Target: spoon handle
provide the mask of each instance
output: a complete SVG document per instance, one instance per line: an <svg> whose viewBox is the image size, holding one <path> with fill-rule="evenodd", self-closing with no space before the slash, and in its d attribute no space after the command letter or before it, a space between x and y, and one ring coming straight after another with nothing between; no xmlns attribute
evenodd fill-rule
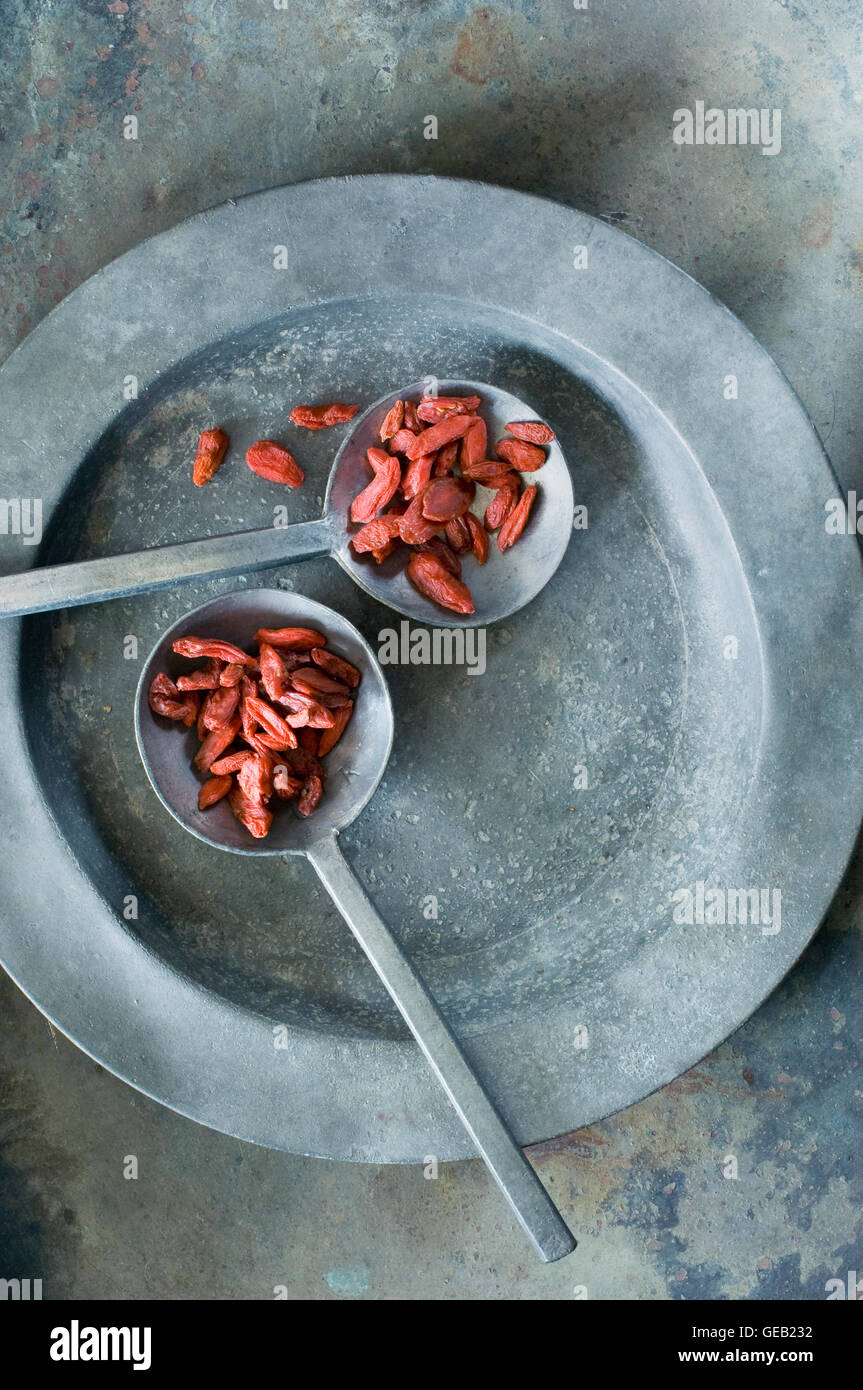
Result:
<svg viewBox="0 0 863 1390"><path fill-rule="evenodd" d="M576 1242L527 1159L506 1126L454 1037L422 980L377 913L340 851L334 834L318 842L306 851L322 882L396 1004L481 1155L541 1259L550 1262L575 1250Z"/></svg>
<svg viewBox="0 0 863 1390"><path fill-rule="evenodd" d="M121 555L27 570L15 575L0 578L0 616L14 616L118 598L179 583L258 570L331 552L334 542L332 524L328 516L317 520L172 544Z"/></svg>

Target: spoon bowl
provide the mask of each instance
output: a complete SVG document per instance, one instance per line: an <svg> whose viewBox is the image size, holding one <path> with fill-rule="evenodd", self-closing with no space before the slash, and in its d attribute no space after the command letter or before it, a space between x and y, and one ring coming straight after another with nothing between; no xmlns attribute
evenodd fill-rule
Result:
<svg viewBox="0 0 863 1390"><path fill-rule="evenodd" d="M366 450L380 445L380 425L398 399L418 399L423 393L422 381L379 399L353 422L353 428L336 455L326 494L325 511L336 527L337 544L333 555L359 586L375 598L417 622L431 623L445 621L447 626L482 626L504 619L532 600L552 577L563 558L571 536L574 504L570 472L558 439L546 446L547 462L537 473L524 476L539 489L527 526L518 543L503 555L498 549L495 536L490 537L489 558L483 567L467 556L462 576L472 592L476 612L464 616L439 607L413 588L405 572L405 551L401 547L379 565L370 554L358 555L350 545L350 534L359 528L348 523L350 503L370 480L371 470L366 459ZM535 412L510 393L481 382L448 380L436 383L439 396L481 396L480 413L488 426L488 455L493 456L494 444L505 435L507 422L537 419ZM472 509L480 519L495 493L479 485Z"/></svg>
<svg viewBox="0 0 863 1390"><path fill-rule="evenodd" d="M185 829L211 846L247 855L278 855L307 852L314 843L343 829L359 814L378 786L391 752L394 724L393 709L383 673L368 643L344 617L322 604L296 594L274 590L242 590L221 596L186 615L163 635L141 672L135 703L135 730L138 747L148 778L163 804ZM157 671L167 671L173 678L191 668L189 660L173 653L172 644L183 635L224 638L245 649L256 629L291 624L324 631L334 650L359 669L362 677L355 712L338 744L327 757L327 782L321 804L309 818L300 818L290 803L278 804L269 835L256 841L233 815L226 798L204 812L197 809L197 795L205 776L196 772L192 760L197 744L195 732L152 716L147 697L150 683Z"/></svg>
<svg viewBox="0 0 863 1390"><path fill-rule="evenodd" d="M291 592L276 590L244 590L219 597L188 614L161 637L141 672L135 703L135 734L145 771L159 799L181 826L213 847L249 855L305 853L399 1009L489 1169L542 1260L556 1260L576 1248L573 1237L469 1063L421 979L379 915L337 846L337 833L361 812L382 779L393 743L394 715L385 680L372 650L355 627L330 608ZM160 670L177 675L183 662L171 648L179 636L222 637L245 649L259 627L308 626L324 632L338 654L350 660L361 672L354 714L339 742L327 757L327 779L321 805L305 820L287 803L277 807L267 839L256 841L234 817L226 798L202 813L196 805L202 779L193 768L195 732L153 716L148 704L149 683Z"/></svg>
<svg viewBox="0 0 863 1390"><path fill-rule="evenodd" d="M468 557L464 575L474 596L475 613L461 616L437 605L413 588L404 571L405 555L396 551L378 567L371 555L358 556L350 546L349 504L372 478L365 450L380 443L380 426L395 400L421 396L425 384L416 382L398 394L389 394L356 417L334 460L327 485L323 515L316 520L195 540L117 556L33 569L0 579L0 616L15 616L110 599L219 575L243 574L330 553L364 591L407 617L423 623L467 627L483 626L507 617L528 603L549 581L562 560L572 532L573 498L570 474L558 440L548 446L546 464L535 475L540 492L519 543L502 555L492 537L488 561L482 568ZM477 381L440 381L438 395L480 395L480 412L487 422L490 452L509 421L536 419L535 413L511 394ZM481 515L493 493L479 487L472 510Z"/></svg>

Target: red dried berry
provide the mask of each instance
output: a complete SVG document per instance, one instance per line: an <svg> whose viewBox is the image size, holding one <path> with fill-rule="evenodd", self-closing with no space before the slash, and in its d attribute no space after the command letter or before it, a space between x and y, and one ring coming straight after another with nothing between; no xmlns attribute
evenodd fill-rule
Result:
<svg viewBox="0 0 863 1390"><path fill-rule="evenodd" d="M524 491L498 534L498 548L502 552L511 547L518 539L522 533L527 522L530 511L536 497L538 490L535 486L530 486Z"/></svg>
<svg viewBox="0 0 863 1390"><path fill-rule="evenodd" d="M359 405L352 405L336 402L313 406L303 405L294 407L289 416L292 423L313 430L317 430L344 423L352 419L360 409Z"/></svg>
<svg viewBox="0 0 863 1390"><path fill-rule="evenodd" d="M267 480L296 488L301 487L305 476L303 470L289 450L272 440L258 440L247 450L246 459L248 466L256 473Z"/></svg>
<svg viewBox="0 0 863 1390"><path fill-rule="evenodd" d="M200 436L193 468L193 481L196 486L203 486L210 482L222 464L230 442L229 437L223 429L216 428L203 431Z"/></svg>

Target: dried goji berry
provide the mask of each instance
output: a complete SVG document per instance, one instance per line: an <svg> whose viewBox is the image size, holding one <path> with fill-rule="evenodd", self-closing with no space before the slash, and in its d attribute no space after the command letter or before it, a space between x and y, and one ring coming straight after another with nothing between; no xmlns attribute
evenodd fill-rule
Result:
<svg viewBox="0 0 863 1390"><path fill-rule="evenodd" d="M261 628L256 632L253 640L257 644L266 643L282 651L300 652L326 645L326 636L316 630L303 627L284 627L279 629L271 629Z"/></svg>
<svg viewBox="0 0 863 1390"><path fill-rule="evenodd" d="M230 663L222 669L219 679L219 683L224 686L230 686L239 684L243 673L244 668L237 663Z"/></svg>
<svg viewBox="0 0 863 1390"><path fill-rule="evenodd" d="M237 782L249 799L265 802L272 793L272 770L274 763L273 755L254 754L252 758L244 761L237 774Z"/></svg>
<svg viewBox="0 0 863 1390"><path fill-rule="evenodd" d="M196 486L204 486L210 481L221 466L230 443L229 437L223 429L216 428L203 431L200 436L193 468L193 481Z"/></svg>
<svg viewBox="0 0 863 1390"><path fill-rule="evenodd" d="M516 439L501 439L495 447L495 451L498 456L519 472L530 472L535 471L542 467L548 459L543 450L535 445Z"/></svg>
<svg viewBox="0 0 863 1390"><path fill-rule="evenodd" d="M212 763L209 770L213 775L218 776L237 772L242 766L244 761L256 755L247 749L225 755Z"/></svg>
<svg viewBox="0 0 863 1390"><path fill-rule="evenodd" d="M222 663L210 657L203 666L192 672L179 676L176 683L177 689L181 691L200 690L214 690L222 682L220 676L222 669Z"/></svg>
<svg viewBox="0 0 863 1390"><path fill-rule="evenodd" d="M212 764L230 745L240 731L241 723L239 716L235 716L227 726L210 732L203 740L194 759L195 766L202 772L208 771Z"/></svg>
<svg viewBox="0 0 863 1390"><path fill-rule="evenodd" d="M305 476L303 471L292 454L283 446L272 440L258 440L247 451L246 460L249 467L260 476L270 481L296 488L301 487Z"/></svg>
<svg viewBox="0 0 863 1390"><path fill-rule="evenodd" d="M447 523L445 530L446 540L453 552L457 555L466 553L472 549L472 540L469 528L464 517L458 517Z"/></svg>
<svg viewBox="0 0 863 1390"><path fill-rule="evenodd" d="M279 764L274 768L273 780L274 790L277 797L284 800L295 799L303 788L303 779L291 776L285 764Z"/></svg>
<svg viewBox="0 0 863 1390"><path fill-rule="evenodd" d="M192 658L203 657L214 658L221 661L239 664L246 667L256 665L255 659L230 642L214 639L187 636L176 640L172 647L173 651L181 655Z"/></svg>
<svg viewBox="0 0 863 1390"><path fill-rule="evenodd" d="M446 542L440 536L435 536L418 548L422 551L426 551L436 556L454 576L460 579L462 572L461 563L458 557Z"/></svg>
<svg viewBox="0 0 863 1390"><path fill-rule="evenodd" d="M296 746L296 737L284 718L264 700L258 696L250 696L246 698L245 704L248 711L265 732L284 742L286 746L291 747Z"/></svg>
<svg viewBox="0 0 863 1390"><path fill-rule="evenodd" d="M505 483L496 492L495 496L487 507L484 519L485 528L489 533L497 530L506 520L516 503L520 488L520 482L516 474L509 474Z"/></svg>
<svg viewBox="0 0 863 1390"><path fill-rule="evenodd" d="M324 648L312 649L311 655L313 662L320 667L330 675L350 688L354 688L359 685L361 678L361 673L354 665Z"/></svg>
<svg viewBox="0 0 863 1390"><path fill-rule="evenodd" d="M394 454L405 454L417 437L417 433L406 428L401 428L389 441L390 452Z"/></svg>
<svg viewBox="0 0 863 1390"><path fill-rule="evenodd" d="M527 422L511 422L505 425L505 429L518 440L538 445L546 445L556 438L555 433L545 424L538 421L529 421Z"/></svg>
<svg viewBox="0 0 863 1390"><path fill-rule="evenodd" d="M264 805L246 796L241 787L235 786L229 794L229 803L235 816L255 838L263 838L268 834L273 818L272 812Z"/></svg>
<svg viewBox="0 0 863 1390"><path fill-rule="evenodd" d="M405 469L402 478L402 489L405 499L410 501L428 484L431 478L436 458L435 453L423 454L412 460Z"/></svg>
<svg viewBox="0 0 863 1390"><path fill-rule="evenodd" d="M400 536L400 517L391 513L373 519L351 537L350 544L357 553L365 553L371 551L377 551L387 546L396 537Z"/></svg>
<svg viewBox="0 0 863 1390"><path fill-rule="evenodd" d="M389 467L391 460L391 456L385 449L373 446L366 450L367 461L372 468L375 474Z"/></svg>
<svg viewBox="0 0 863 1390"><path fill-rule="evenodd" d="M311 814L319 804L323 790L323 784L319 775L313 774L305 781L297 806L298 813L305 817Z"/></svg>
<svg viewBox="0 0 863 1390"><path fill-rule="evenodd" d="M405 401L404 406L404 428L418 434L422 426L418 416L416 404L411 401Z"/></svg>
<svg viewBox="0 0 863 1390"><path fill-rule="evenodd" d="M348 686L341 681L334 678L323 668L316 666L302 668L293 673L292 680L295 690L313 697L317 699L321 695L348 694Z"/></svg>
<svg viewBox="0 0 863 1390"><path fill-rule="evenodd" d="M420 421L434 423L453 414L473 414L482 402L479 396L474 395L466 398L423 396L417 408L417 416Z"/></svg>
<svg viewBox="0 0 863 1390"><path fill-rule="evenodd" d="M495 489L505 485L511 480L518 482L517 476L507 464L493 460L482 460L474 463L462 465L462 476L488 488Z"/></svg>
<svg viewBox="0 0 863 1390"><path fill-rule="evenodd" d="M380 437L382 444L391 439L402 428L404 417L404 401L398 400L384 418L380 430Z"/></svg>
<svg viewBox="0 0 863 1390"><path fill-rule="evenodd" d="M401 481L401 467L397 458L386 456L386 466L382 466L375 474L371 482L354 498L350 508L350 519L355 522L364 523L370 521L392 500Z"/></svg>
<svg viewBox="0 0 863 1390"><path fill-rule="evenodd" d="M405 452L410 459L423 454L433 453L453 439L462 437L477 419L475 415L456 414L447 417L426 429L422 430L408 446Z"/></svg>
<svg viewBox="0 0 863 1390"><path fill-rule="evenodd" d="M538 490L534 485L526 488L499 532L497 541L499 550L503 552L516 542L524 529Z"/></svg>
<svg viewBox="0 0 863 1390"><path fill-rule="evenodd" d="M292 423L313 430L317 430L346 422L352 419L360 409L359 405L352 405L335 402L314 406L303 405L294 407L289 416Z"/></svg>
<svg viewBox="0 0 863 1390"><path fill-rule="evenodd" d="M231 775L212 776L201 786L198 797L198 810L204 810L216 803L229 793L233 784Z"/></svg>
<svg viewBox="0 0 863 1390"><path fill-rule="evenodd" d="M400 534L402 540L411 545L423 544L441 529L441 523L430 521L423 516L422 509L423 491L417 494L404 514L400 519Z"/></svg>
<svg viewBox="0 0 863 1390"><path fill-rule="evenodd" d="M208 693L201 711L202 725L208 730L214 730L223 728L230 723L236 712L240 696L238 687L220 687Z"/></svg>
<svg viewBox="0 0 863 1390"><path fill-rule="evenodd" d="M451 472L457 461L460 441L456 439L441 447L437 454L433 471L435 477L446 476ZM472 431L468 431L464 439L469 437Z"/></svg>
<svg viewBox="0 0 863 1390"><path fill-rule="evenodd" d="M334 719L332 727L321 732L317 749L317 757L323 757L334 747L341 737L354 711L354 703L350 701L334 714Z"/></svg>
<svg viewBox="0 0 863 1390"><path fill-rule="evenodd" d="M270 699L279 700L290 687L290 678L281 655L272 644L261 642L259 650L259 656L261 671L261 680L265 690Z"/></svg>
<svg viewBox="0 0 863 1390"><path fill-rule="evenodd" d="M461 580L452 575L435 555L424 552L418 552L413 554L408 562L407 571L408 578L422 594L447 609L462 614L469 614L475 611L473 601L467 585Z"/></svg>
<svg viewBox="0 0 863 1390"><path fill-rule="evenodd" d="M427 520L443 524L463 515L470 506L475 494L475 486L473 482L462 477L449 476L432 480L424 490L421 503L423 515Z"/></svg>
<svg viewBox="0 0 863 1390"><path fill-rule="evenodd" d="M470 530L474 555L479 565L483 565L487 562L489 551L489 544L488 535L483 524L469 511L464 518Z"/></svg>
<svg viewBox="0 0 863 1390"><path fill-rule="evenodd" d="M153 712L173 721L181 721L189 726L194 723L198 715L198 703L194 692L181 693L173 681L164 673L158 673L150 684L148 695L148 702Z"/></svg>
<svg viewBox="0 0 863 1390"><path fill-rule="evenodd" d="M465 468L482 461L486 458L487 444L487 431L485 423L481 417L477 417L475 422L462 438L460 448L460 461L463 473Z"/></svg>

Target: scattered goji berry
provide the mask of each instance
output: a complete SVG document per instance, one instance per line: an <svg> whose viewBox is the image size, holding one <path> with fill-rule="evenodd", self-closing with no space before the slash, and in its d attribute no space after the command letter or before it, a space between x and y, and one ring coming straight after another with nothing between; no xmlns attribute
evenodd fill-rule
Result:
<svg viewBox="0 0 863 1390"><path fill-rule="evenodd" d="M344 423L352 419L360 409L359 405L352 405L335 402L314 406L302 405L293 408L289 417L292 423L313 430L317 430Z"/></svg>
<svg viewBox="0 0 863 1390"><path fill-rule="evenodd" d="M223 429L216 428L203 431L200 436L193 468L193 481L196 486L203 486L209 483L222 464L230 442L229 437Z"/></svg>
<svg viewBox="0 0 863 1390"><path fill-rule="evenodd" d="M296 488L301 487L305 476L302 469L288 449L272 440L258 440L247 451L246 460L249 467L260 476L270 481Z"/></svg>

